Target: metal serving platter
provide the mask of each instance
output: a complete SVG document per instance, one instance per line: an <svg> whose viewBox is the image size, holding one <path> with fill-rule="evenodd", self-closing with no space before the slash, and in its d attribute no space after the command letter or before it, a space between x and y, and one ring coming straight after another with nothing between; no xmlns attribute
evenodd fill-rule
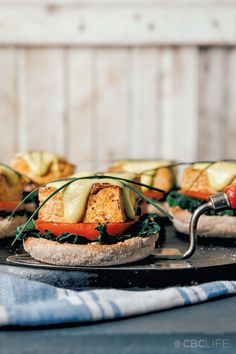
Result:
<svg viewBox="0 0 236 354"><path fill-rule="evenodd" d="M181 253L187 248L188 244L186 238L182 234L176 233L172 225L166 224L166 232L161 234L156 249L151 256L144 260L139 262L120 266L106 267L69 267L55 266L42 263L35 260L29 256L20 248L16 248L10 249L11 239L0 240L0 271L26 278L44 282L61 287L76 289L101 288L111 287L122 288L155 288L177 284L188 284L198 282L209 281L219 279L236 279L236 240L204 240L200 240L196 251L193 257L187 261L179 260L161 260L157 258L161 247L178 248Z"/></svg>

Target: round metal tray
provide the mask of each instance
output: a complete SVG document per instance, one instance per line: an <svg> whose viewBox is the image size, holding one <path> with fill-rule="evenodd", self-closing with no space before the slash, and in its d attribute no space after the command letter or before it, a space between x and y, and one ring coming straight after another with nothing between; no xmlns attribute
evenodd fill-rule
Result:
<svg viewBox="0 0 236 354"><path fill-rule="evenodd" d="M218 239L215 243L213 240L201 241L193 257L187 261L163 260L158 259L157 250L151 256L144 260L136 263L119 266L107 267L80 267L56 266L38 262L18 249L12 249L9 255L9 241L2 241L0 245L0 270L9 273L23 277L45 282L54 285L74 289L101 288L111 287L122 288L154 288L178 284L187 284L197 282L209 281L219 279L236 279L236 245L235 241L230 242ZM182 252L187 248L186 236L176 233L172 225L167 225L165 235L161 235L160 239L162 242L161 247L177 248Z"/></svg>

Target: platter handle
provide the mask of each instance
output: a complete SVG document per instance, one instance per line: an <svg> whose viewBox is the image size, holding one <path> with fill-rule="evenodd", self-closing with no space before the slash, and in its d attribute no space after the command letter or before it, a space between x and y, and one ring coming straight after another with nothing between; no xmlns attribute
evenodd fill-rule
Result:
<svg viewBox="0 0 236 354"><path fill-rule="evenodd" d="M201 215L206 211L210 209L217 211L221 211L229 209L233 209L236 208L235 197L236 199L236 184L233 184L225 189L225 191L216 194L209 197L209 201L203 204L195 210L191 218L190 223L189 229L190 239L189 249L185 253L183 256L183 260L191 257L195 251L197 243L197 227L198 221Z"/></svg>
<svg viewBox="0 0 236 354"><path fill-rule="evenodd" d="M224 191L211 196L210 196L208 201L197 208L192 215L190 222L189 229L189 236L190 234L189 242L189 246L187 250L184 254L180 254L179 250L175 249L171 249L165 248L161 250L155 254L158 258L171 260L182 260L189 259L194 253L196 249L197 243L197 226L199 219L202 214L208 210L221 211L229 209L236 209L236 183L235 183L227 187Z"/></svg>

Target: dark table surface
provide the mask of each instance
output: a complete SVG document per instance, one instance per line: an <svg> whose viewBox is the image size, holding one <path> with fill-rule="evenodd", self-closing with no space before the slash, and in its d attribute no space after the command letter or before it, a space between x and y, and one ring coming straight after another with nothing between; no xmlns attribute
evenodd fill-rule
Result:
<svg viewBox="0 0 236 354"><path fill-rule="evenodd" d="M181 354L188 353L236 353L236 296L224 299L219 299L215 301L182 308L177 308L172 310L110 322L63 328L48 328L31 330L1 330L0 335L0 354L27 354L31 353L60 354L64 353L72 354L103 353L122 354L145 354L158 353L162 354L175 353Z"/></svg>

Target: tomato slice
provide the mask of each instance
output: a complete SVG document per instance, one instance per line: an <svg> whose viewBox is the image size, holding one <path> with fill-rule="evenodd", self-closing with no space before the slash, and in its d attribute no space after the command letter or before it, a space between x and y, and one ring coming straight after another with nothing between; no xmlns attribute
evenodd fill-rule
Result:
<svg viewBox="0 0 236 354"><path fill-rule="evenodd" d="M188 190L190 191L188 191L180 190L180 193L188 196L191 197L199 199L208 200L208 199L210 195L209 193L205 193L193 191Z"/></svg>
<svg viewBox="0 0 236 354"><path fill-rule="evenodd" d="M153 190L150 190L143 192L144 195L150 198L153 198L159 200L163 198L165 194L161 192Z"/></svg>
<svg viewBox="0 0 236 354"><path fill-rule="evenodd" d="M43 233L47 230L51 232L56 236L58 236L65 232L77 234L85 237L90 240L93 240L97 238L99 234L98 230L94 229L99 225L96 223L79 223L75 224L67 223L62 223L46 222L42 220L38 219L35 222L35 228ZM137 218L131 221L120 223L107 223L107 232L112 236L116 236L121 235L133 225L137 220Z"/></svg>
<svg viewBox="0 0 236 354"><path fill-rule="evenodd" d="M13 211L19 203L19 201L0 201L0 210L9 211Z"/></svg>

